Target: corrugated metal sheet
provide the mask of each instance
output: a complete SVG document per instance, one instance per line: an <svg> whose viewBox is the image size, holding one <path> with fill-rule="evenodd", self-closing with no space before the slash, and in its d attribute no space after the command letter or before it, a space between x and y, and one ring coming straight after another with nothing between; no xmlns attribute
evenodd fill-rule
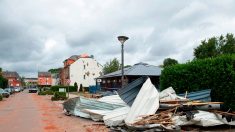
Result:
<svg viewBox="0 0 235 132"><path fill-rule="evenodd" d="M161 70L163 69L157 66L149 65L145 63L138 63L132 66L133 67L124 68L124 75L127 76L160 76L161 74ZM102 78L113 77L121 76L121 70L111 73L98 77L98 78Z"/></svg>
<svg viewBox="0 0 235 132"><path fill-rule="evenodd" d="M207 89L203 90L194 92L191 92L187 94L187 98L191 100L195 100L206 101L211 101L211 99L210 95L211 89ZM185 94L186 93L182 94L178 94L179 96L183 96L184 98Z"/></svg>
<svg viewBox="0 0 235 132"><path fill-rule="evenodd" d="M130 83L125 87L121 89L118 90L118 93L121 98L124 102L130 106L132 105L134 101L142 86L145 81L146 81L147 77L141 77Z"/></svg>
<svg viewBox="0 0 235 132"><path fill-rule="evenodd" d="M140 90L129 112L128 113L126 118L125 121L126 124L129 125L133 124L134 122L141 118L141 116L146 115L154 114L157 110L159 107L159 94L157 90L153 84L152 84L150 79L148 78L143 85Z"/></svg>

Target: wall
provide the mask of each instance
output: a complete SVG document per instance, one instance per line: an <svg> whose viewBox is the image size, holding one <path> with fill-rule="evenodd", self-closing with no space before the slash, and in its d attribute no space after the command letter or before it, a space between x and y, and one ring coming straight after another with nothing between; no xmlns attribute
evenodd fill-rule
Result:
<svg viewBox="0 0 235 132"><path fill-rule="evenodd" d="M14 77L10 77L9 76L8 81L9 86L13 87L17 87L21 86L21 82Z"/></svg>
<svg viewBox="0 0 235 132"><path fill-rule="evenodd" d="M38 85L51 85L52 83L52 78L50 77L38 77Z"/></svg>
<svg viewBox="0 0 235 132"><path fill-rule="evenodd" d="M78 85L79 88L81 83L83 86L84 87L89 87L90 85L94 85L96 84L95 79L96 78L100 76L100 72L102 72L102 67L101 65L97 63L97 61L91 58L81 58L77 60L77 61L70 65L70 81L71 79L70 85L73 86L76 81ZM85 75L85 79L84 77Z"/></svg>

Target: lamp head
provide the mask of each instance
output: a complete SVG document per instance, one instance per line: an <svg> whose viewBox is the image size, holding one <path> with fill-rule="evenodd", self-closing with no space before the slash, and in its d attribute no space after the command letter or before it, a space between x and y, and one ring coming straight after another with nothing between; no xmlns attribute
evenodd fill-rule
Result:
<svg viewBox="0 0 235 132"><path fill-rule="evenodd" d="M124 44L125 41L129 39L128 37L124 36L118 36L118 40L122 43L120 44Z"/></svg>

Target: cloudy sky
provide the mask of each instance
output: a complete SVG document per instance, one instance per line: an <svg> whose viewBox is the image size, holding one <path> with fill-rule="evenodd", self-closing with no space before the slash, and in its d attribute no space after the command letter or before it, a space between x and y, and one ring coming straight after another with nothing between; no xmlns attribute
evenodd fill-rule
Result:
<svg viewBox="0 0 235 132"><path fill-rule="evenodd" d="M116 57L120 60L120 44L116 37L120 35L125 35L130 38L125 44L125 64L134 64L140 62L145 62L154 65L160 65L164 59L169 57L177 59L181 64L193 58L193 49L198 46L203 39L223 34L235 32L235 0L183 0L178 1L168 0L79 0L0 0L0 66L5 70L13 70L25 76L30 77L36 76L38 71L45 71L51 68L55 68L63 66L63 61L72 55L86 53L94 55L96 60L102 64Z"/></svg>

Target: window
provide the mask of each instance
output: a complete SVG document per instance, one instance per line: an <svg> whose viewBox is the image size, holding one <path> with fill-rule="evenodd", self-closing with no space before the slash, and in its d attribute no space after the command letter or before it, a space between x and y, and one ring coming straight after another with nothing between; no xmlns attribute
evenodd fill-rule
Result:
<svg viewBox="0 0 235 132"><path fill-rule="evenodd" d="M84 70L86 66L84 64Z"/></svg>
<svg viewBox="0 0 235 132"><path fill-rule="evenodd" d="M89 65L87 61L87 67Z"/></svg>
<svg viewBox="0 0 235 132"><path fill-rule="evenodd" d="M85 74L84 76L84 80L86 78Z"/></svg>

